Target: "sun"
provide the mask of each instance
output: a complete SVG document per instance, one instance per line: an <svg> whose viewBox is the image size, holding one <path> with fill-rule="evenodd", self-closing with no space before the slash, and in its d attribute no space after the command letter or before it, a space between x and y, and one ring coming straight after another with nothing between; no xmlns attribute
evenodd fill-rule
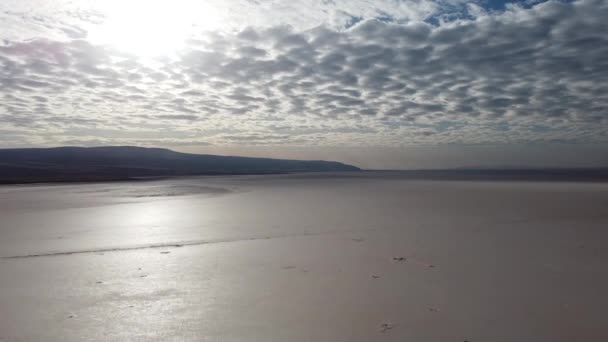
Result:
<svg viewBox="0 0 608 342"><path fill-rule="evenodd" d="M141 56L157 56L169 54L183 47L186 41L195 35L204 31L219 29L222 23L220 11L209 2L202 0L105 0L100 3L100 11L104 19L102 23L91 28L89 32L89 39L95 43L109 45L114 48Z"/></svg>

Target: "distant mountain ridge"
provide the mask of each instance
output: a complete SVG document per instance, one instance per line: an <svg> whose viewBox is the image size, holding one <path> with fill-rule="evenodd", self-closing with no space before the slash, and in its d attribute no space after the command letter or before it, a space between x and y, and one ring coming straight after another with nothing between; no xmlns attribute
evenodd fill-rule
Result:
<svg viewBox="0 0 608 342"><path fill-rule="evenodd" d="M146 177L197 175L250 174L260 174L298 172L361 171L357 167L333 161L311 160L293 160L194 154L183 153L161 148L149 148L128 146L80 147L69 147L43 148L0 149L0 183L20 183L47 182L124 180Z"/></svg>

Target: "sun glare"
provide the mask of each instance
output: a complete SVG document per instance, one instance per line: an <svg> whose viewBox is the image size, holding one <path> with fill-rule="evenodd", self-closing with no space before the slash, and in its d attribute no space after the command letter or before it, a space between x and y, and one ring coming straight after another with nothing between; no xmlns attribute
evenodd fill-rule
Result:
<svg viewBox="0 0 608 342"><path fill-rule="evenodd" d="M110 1L103 1L101 5L104 21L90 30L89 38L97 43L110 45L115 48L141 56L155 56L169 54L181 48L187 39L203 31L218 29L221 24L220 12L213 6L205 1L187 0L124 0L120 1L112 0Z"/></svg>

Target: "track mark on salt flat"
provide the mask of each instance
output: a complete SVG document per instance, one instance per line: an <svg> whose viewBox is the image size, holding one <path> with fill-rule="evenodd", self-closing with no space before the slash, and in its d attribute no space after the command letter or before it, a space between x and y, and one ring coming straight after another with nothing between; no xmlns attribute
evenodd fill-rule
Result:
<svg viewBox="0 0 608 342"><path fill-rule="evenodd" d="M63 256L81 254L92 254L96 253L100 255L105 255L102 253L113 252L130 251L135 250L177 248L191 246L196 246L210 244L215 244L252 241L262 240L291 238L326 235L339 234L344 232L320 232L318 233L311 233L293 234L270 236L260 236L230 239L208 240L198 240L147 245L133 246L94 249L84 250L62 251L31 254L0 257L0 259L19 259L56 256ZM167 254L170 252L161 252L161 254Z"/></svg>

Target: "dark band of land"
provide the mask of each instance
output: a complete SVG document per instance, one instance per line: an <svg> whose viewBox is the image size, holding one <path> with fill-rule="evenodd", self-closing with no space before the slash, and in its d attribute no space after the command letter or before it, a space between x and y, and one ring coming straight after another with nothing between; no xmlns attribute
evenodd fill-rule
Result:
<svg viewBox="0 0 608 342"><path fill-rule="evenodd" d="M0 184L34 183L41 182L70 182L115 181L157 177L205 175L270 174L296 172L359 171L357 167L337 162L316 160L312 161L274 159L192 154L176 152L168 149L125 146L108 146L106 147L72 147L9 149L0 149Z"/></svg>
<svg viewBox="0 0 608 342"><path fill-rule="evenodd" d="M12 149L0 149L0 184L14 184L60 182L92 182L137 180L154 178L184 176L270 174L304 172L329 172L362 171L358 167L334 161L310 160L293 160L193 154L176 152L168 149L125 146L108 146L106 147L68 147ZM608 168L568 168L520 169L445 169L382 171L385 177L395 177L409 179L448 180L476 180L608 182ZM355 173L354 177L365 177L365 173Z"/></svg>

